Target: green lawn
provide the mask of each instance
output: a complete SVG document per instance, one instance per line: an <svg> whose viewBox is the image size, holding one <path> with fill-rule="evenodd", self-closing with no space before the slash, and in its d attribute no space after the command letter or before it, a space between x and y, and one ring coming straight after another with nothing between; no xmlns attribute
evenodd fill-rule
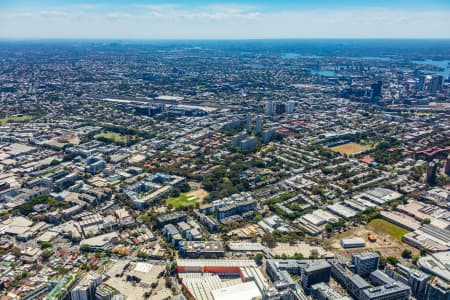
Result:
<svg viewBox="0 0 450 300"><path fill-rule="evenodd" d="M389 235L396 240L402 242L402 237L406 234L410 232L410 231L398 226L383 219L375 219L368 223L368 227L372 227L375 233L379 232L384 233Z"/></svg>
<svg viewBox="0 0 450 300"><path fill-rule="evenodd" d="M120 143L124 141L124 136L120 134L112 132L104 132L97 134L93 137L96 139L106 139L112 142L116 143Z"/></svg>
<svg viewBox="0 0 450 300"><path fill-rule="evenodd" d="M33 119L33 116L26 115L18 117L17 116L9 117L8 117L0 119L0 125L3 125L7 123L21 123L29 121Z"/></svg>
<svg viewBox="0 0 450 300"><path fill-rule="evenodd" d="M189 196L185 194L180 194L180 196L167 199L166 204L166 205L170 205L169 204L176 209L180 208L181 207L194 206L199 200L197 197L193 196Z"/></svg>

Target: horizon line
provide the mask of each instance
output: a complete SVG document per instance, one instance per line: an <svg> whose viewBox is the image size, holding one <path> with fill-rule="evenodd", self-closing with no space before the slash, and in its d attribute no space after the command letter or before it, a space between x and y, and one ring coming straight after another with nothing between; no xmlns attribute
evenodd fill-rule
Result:
<svg viewBox="0 0 450 300"><path fill-rule="evenodd" d="M276 40L282 41L286 40L412 40L450 40L450 37L366 37L294 37L288 37L278 38L274 37L254 38L219 38L221 37L213 38L204 37L194 38L177 38L167 37L149 38L145 37L141 38L117 37L48 37L22 37L18 38L12 37L0 37L0 41L91 41L95 40L110 41L253 41Z"/></svg>

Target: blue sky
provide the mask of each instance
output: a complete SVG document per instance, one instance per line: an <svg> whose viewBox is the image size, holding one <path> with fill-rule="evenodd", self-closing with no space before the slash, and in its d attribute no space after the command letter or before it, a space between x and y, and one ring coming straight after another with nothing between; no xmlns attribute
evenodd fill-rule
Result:
<svg viewBox="0 0 450 300"><path fill-rule="evenodd" d="M79 0L0 0L0 38L69 38L192 39L302 38L450 38L450 0L344 0L305 0L289 1L285 0L241 1L172 0L161 1L127 0L99 0L95 1Z"/></svg>

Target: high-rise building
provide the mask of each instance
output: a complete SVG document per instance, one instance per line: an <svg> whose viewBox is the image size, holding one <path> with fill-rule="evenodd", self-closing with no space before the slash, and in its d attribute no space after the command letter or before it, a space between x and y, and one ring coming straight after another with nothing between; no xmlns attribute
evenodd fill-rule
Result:
<svg viewBox="0 0 450 300"><path fill-rule="evenodd" d="M97 287L95 295L95 300L111 300L111 299L114 294L114 290L110 287L106 285L101 285Z"/></svg>
<svg viewBox="0 0 450 300"><path fill-rule="evenodd" d="M410 287L413 295L418 299L424 299L429 280L430 280L430 276L419 270L409 268L401 264L396 264L396 270L400 273L407 279L407 283Z"/></svg>
<svg viewBox="0 0 450 300"><path fill-rule="evenodd" d="M261 134L263 126L263 121L261 117L262 116L257 116L256 121L256 134Z"/></svg>
<svg viewBox="0 0 450 300"><path fill-rule="evenodd" d="M294 112L295 106L295 102L291 100L287 102L287 112L288 114L292 114Z"/></svg>
<svg viewBox="0 0 450 300"><path fill-rule="evenodd" d="M256 138L252 137L247 137L249 138L243 139L240 143L240 148L242 151L246 151L254 149L256 146L257 142Z"/></svg>
<svg viewBox="0 0 450 300"><path fill-rule="evenodd" d="M270 100L266 102L266 104L265 111L266 115L273 115L274 113L274 104L272 100Z"/></svg>
<svg viewBox="0 0 450 300"><path fill-rule="evenodd" d="M232 142L232 146L235 147L239 146L241 141L245 139L247 136L248 135L244 132L240 132L242 133L239 133L234 136L233 135Z"/></svg>
<svg viewBox="0 0 450 300"><path fill-rule="evenodd" d="M95 300L95 293L97 286L101 284L102 280L102 276L97 273L90 271L85 276L73 289L71 292L71 300Z"/></svg>
<svg viewBox="0 0 450 300"><path fill-rule="evenodd" d="M449 154L444 165L444 170L445 174L450 175L450 154Z"/></svg>
<svg viewBox="0 0 450 300"><path fill-rule="evenodd" d="M274 107L275 105L274 110L276 114L282 114L286 112L286 103L280 102L276 101L278 102L275 102Z"/></svg>
<svg viewBox="0 0 450 300"><path fill-rule="evenodd" d="M330 280L331 272L331 265L327 261L323 260L324 261L316 261L308 264L302 269L301 274L301 279L302 285L305 290L309 290L312 285L322 282L327 282Z"/></svg>
<svg viewBox="0 0 450 300"><path fill-rule="evenodd" d="M426 91L431 94L435 94L436 92L441 90L443 85L443 76L439 75L421 75L419 78L418 84L417 86L418 90L422 91Z"/></svg>
<svg viewBox="0 0 450 300"><path fill-rule="evenodd" d="M272 138L275 133L275 129L271 128L271 129L264 130L262 133L262 143L264 144L269 143L272 139Z"/></svg>
<svg viewBox="0 0 450 300"><path fill-rule="evenodd" d="M252 131L252 117L250 113L248 113L246 117L246 130L248 134L249 132L249 135Z"/></svg>
<svg viewBox="0 0 450 300"><path fill-rule="evenodd" d="M382 94L382 81L377 81L371 85L372 91L372 99L379 98L381 98Z"/></svg>
<svg viewBox="0 0 450 300"><path fill-rule="evenodd" d="M443 76L439 75L432 75L428 86L428 92L431 94L433 94L442 89L443 81Z"/></svg>
<svg viewBox="0 0 450 300"><path fill-rule="evenodd" d="M371 252L366 252L364 253L353 253L352 256L352 264L355 265L356 273L361 276L364 277L368 276L371 272L377 270L379 261L379 256L377 253Z"/></svg>
<svg viewBox="0 0 450 300"><path fill-rule="evenodd" d="M432 185L435 183L436 179L436 172L437 168L436 163L432 161L433 162L429 162L429 163L426 170L426 182L431 185Z"/></svg>
<svg viewBox="0 0 450 300"><path fill-rule="evenodd" d="M450 298L450 286L442 281L440 280L436 280L436 281L429 285L427 291L427 295L426 299L429 300L449 300Z"/></svg>

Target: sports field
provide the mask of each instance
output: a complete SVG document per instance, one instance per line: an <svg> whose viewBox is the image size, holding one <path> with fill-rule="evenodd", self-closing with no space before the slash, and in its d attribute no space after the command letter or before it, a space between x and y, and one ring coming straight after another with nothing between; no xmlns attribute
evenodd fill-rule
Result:
<svg viewBox="0 0 450 300"><path fill-rule="evenodd" d="M375 219L370 222L369 223L367 227L370 229L373 229L373 232L378 233L382 233L386 234L390 236L394 239L400 242L402 242L402 238L405 234L409 233L409 231L401 227L387 221L383 219Z"/></svg>
<svg viewBox="0 0 450 300"><path fill-rule="evenodd" d="M365 146L355 143L346 143L348 144L343 144L338 146L332 147L329 149L331 150L338 153L346 155L351 155L361 153L366 151L370 149L370 147Z"/></svg>
<svg viewBox="0 0 450 300"><path fill-rule="evenodd" d="M124 141L124 136L120 134L112 132L103 132L98 134L97 134L93 137L96 139L102 139L100 138L106 139L114 143L120 143Z"/></svg>
<svg viewBox="0 0 450 300"><path fill-rule="evenodd" d="M180 196L167 199L166 204L169 205L169 204L176 209L181 207L194 206L196 202L197 203L202 203L204 198L209 194L204 190L202 189L198 189L189 192L180 194Z"/></svg>
<svg viewBox="0 0 450 300"><path fill-rule="evenodd" d="M0 119L0 125L3 125L7 123L21 123L29 121L33 119L33 116L25 115L23 116L18 116L8 117Z"/></svg>

